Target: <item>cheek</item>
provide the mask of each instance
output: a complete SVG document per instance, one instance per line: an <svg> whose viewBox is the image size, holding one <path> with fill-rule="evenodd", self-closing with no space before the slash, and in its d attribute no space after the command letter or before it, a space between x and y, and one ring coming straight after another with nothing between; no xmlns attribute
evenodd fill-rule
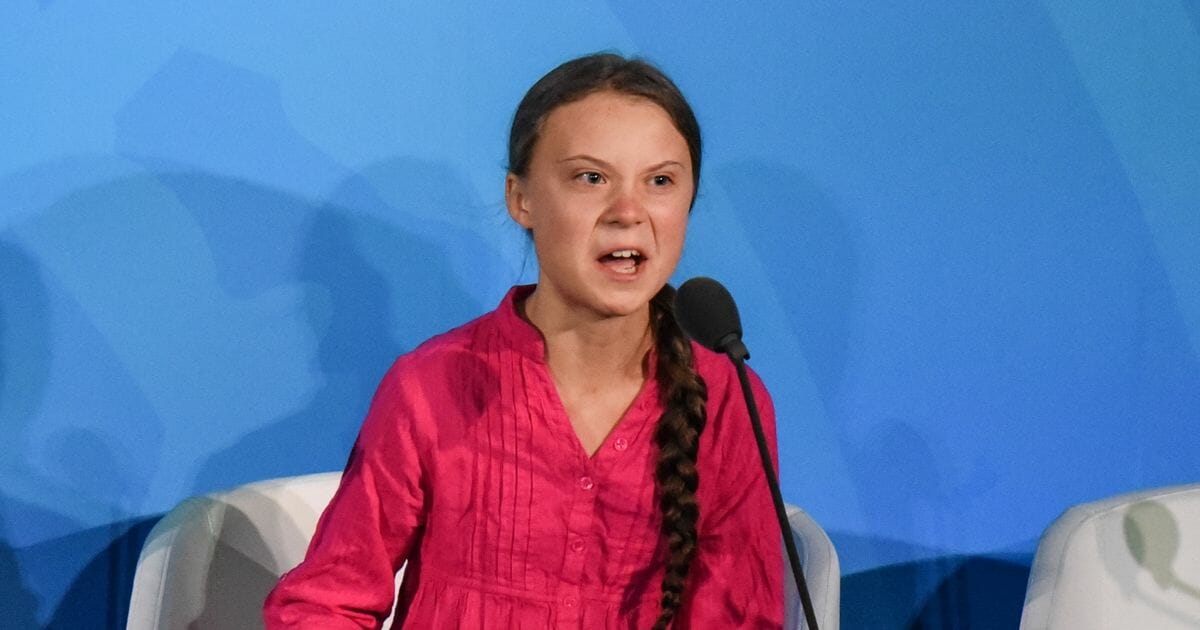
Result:
<svg viewBox="0 0 1200 630"><path fill-rule="evenodd" d="M537 244L548 251L566 250L579 246L580 239L586 237L580 235L580 230L578 222L573 222L560 213L542 215L534 224L533 229L534 239Z"/></svg>
<svg viewBox="0 0 1200 630"><path fill-rule="evenodd" d="M532 211L530 222L531 226L535 233L540 232L546 234L565 235L571 233L575 229L570 218L578 212L572 212L571 200L569 196L549 186L543 185L535 188L529 200Z"/></svg>
<svg viewBox="0 0 1200 630"><path fill-rule="evenodd" d="M561 213L541 213L532 224L532 236L539 258L546 260L557 260L571 257L576 251L582 249L586 234L580 236L577 222L571 221Z"/></svg>
<svg viewBox="0 0 1200 630"><path fill-rule="evenodd" d="M662 228L660 232L660 240L665 247L669 247L676 250L681 249L686 236L689 214L685 208L683 211L675 210L668 214L660 224Z"/></svg>

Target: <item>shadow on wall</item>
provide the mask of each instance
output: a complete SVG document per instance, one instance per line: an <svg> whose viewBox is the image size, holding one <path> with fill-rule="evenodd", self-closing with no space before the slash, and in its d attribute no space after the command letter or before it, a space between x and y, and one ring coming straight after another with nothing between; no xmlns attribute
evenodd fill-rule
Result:
<svg viewBox="0 0 1200 630"><path fill-rule="evenodd" d="M294 412L282 417L248 417L249 410L231 409L227 421L236 442L206 457L191 486L194 495L255 480L341 468L379 378L395 357L429 336L477 315L480 309L460 280L488 274L498 256L489 244L440 220L445 216L477 209L469 184L450 165L397 157L351 172L298 132L288 119L279 86L274 78L181 48L124 105L116 120L118 150L154 174L201 227L221 288L235 299L250 300L281 287L299 287L302 324L317 340L316 364L288 375L260 369L244 375L248 388L280 389L278 381L301 375L316 377L318 383L307 402L269 401L270 393L249 399L250 404L283 403ZM238 173L255 181L215 173Z"/></svg>
<svg viewBox="0 0 1200 630"><path fill-rule="evenodd" d="M116 521L99 527L85 528L69 516L44 507L0 495L0 531L10 531L3 513L19 514L27 525L41 523L54 531L71 530L70 534L46 539L17 549L0 538L0 614L5 628L123 628L133 576L142 541L157 517ZM64 505L63 510L80 510L79 505ZM44 627L38 619L49 619Z"/></svg>
<svg viewBox="0 0 1200 630"><path fill-rule="evenodd" d="M144 242L186 234L143 232L160 224L129 221L129 210L107 211L132 199L158 201L142 191L165 184L176 195L161 198L163 204L134 204L136 214L166 216L184 209L202 226L224 296L204 295L230 312L284 283L302 285L301 316L318 343L315 370L324 380L303 410L249 434L200 465L195 493L264 478L341 468L377 381L394 357L426 337L477 314L476 302L462 289L446 261L455 254L384 222L335 205L316 206L254 184L207 175L167 174L110 182L76 192L35 219L35 228L18 231L36 247L57 243L71 251L81 230L61 231L85 224L90 254L57 260L79 278L110 272L104 264L87 272L88 260L124 256L123 266L151 265L173 246L119 251L128 239ZM36 260L21 248L0 240L0 258L7 272L0 280L0 400L7 455L0 464L6 487L18 489L18 500L0 501L0 516L21 517L10 525L19 535L46 537L45 541L19 549L0 539L6 569L18 577L4 583L7 616L36 618L38 599L53 612L52 627L95 627L103 617L114 627L122 627L141 540L155 519L128 520L130 509L137 509L151 479L134 473L182 476L200 462L175 458L159 461L157 448L131 448L136 445L158 446L157 416L124 384L132 379L108 347L94 352L70 342L96 333L66 288L51 319ZM70 380L73 394L42 403L52 354L48 320L66 333L64 363L79 366ZM194 386L206 388L202 375L245 383L261 377L268 388L272 375L253 365L229 365L222 371L198 370ZM30 450L28 427L35 412L56 421L42 428L37 459ZM248 411L201 399L192 416L205 409L237 419ZM394 296L414 296L402 318L395 315ZM141 334L148 344L171 329L148 327ZM166 431L184 437L193 429L177 419ZM103 302L120 299L102 292L100 306L128 310L133 306ZM36 499L40 505L60 506L66 513L21 504ZM22 608L27 590L35 594L27 616ZM118 437L107 435L129 423L135 423ZM91 394L106 395L103 404L91 404ZM269 393L259 396L267 405L278 404ZM472 253L486 258L488 250L476 247ZM87 528L110 519L110 525Z"/></svg>
<svg viewBox="0 0 1200 630"><path fill-rule="evenodd" d="M800 171L780 164L757 162L736 162L718 166L713 174L728 195L741 225L761 260L768 261L763 267L785 312L792 332L800 345L823 401L828 405L837 392L846 367L852 309L858 274L858 258L850 227L828 197Z"/></svg>
<svg viewBox="0 0 1200 630"><path fill-rule="evenodd" d="M145 355L143 346L121 345L130 338L112 334L111 323L137 307L125 302L137 290L137 277L122 272L139 262L142 243L153 243L132 219L152 215L163 207L145 203L153 183L144 177L113 180L68 191L6 232L0 250L6 272L0 281L0 308L5 322L0 357L6 374L17 374L17 379L4 378L1 419L5 435L0 470L5 491L0 507L8 522L7 533L26 583L37 595L39 619L66 627L123 627L123 611L140 544L139 516L156 471L160 470L164 426L150 400L157 383L146 381L128 359ZM135 338L139 343L152 339L156 331L147 326ZM12 264L22 251L29 264ZM16 191L37 197L43 190ZM75 174L64 167L64 179Z"/></svg>
<svg viewBox="0 0 1200 630"><path fill-rule="evenodd" d="M156 517L113 522L104 526L78 530L66 536L52 538L17 549L0 539L0 626L17 630L40 628L101 628L108 630L124 628L135 565L143 539L156 521ZM0 495L0 508L49 523L64 516L49 513L43 508ZM0 515L0 531L8 531L9 523ZM46 611L39 616L39 607Z"/></svg>
<svg viewBox="0 0 1200 630"><path fill-rule="evenodd" d="M37 485L38 480L27 462L28 442L27 427L44 394L50 364L48 299L38 263L24 249L10 241L6 235L0 242L0 321L0 433L5 437L0 443L0 477L7 487ZM0 611L6 627L21 630L40 628L37 618L39 598L29 583L20 551L12 546L6 538L12 530L8 513L27 517L33 507L0 494ZM54 514L60 525L67 520Z"/></svg>
<svg viewBox="0 0 1200 630"><path fill-rule="evenodd" d="M831 200L800 171L780 164L746 162L719 166L714 173L728 194L744 230L764 261L788 261L787 265L764 266L814 378L827 413L836 417L835 403L846 367L851 318L860 264L852 230ZM870 559L885 566L842 577L842 626L854 629L1014 629L1019 624L1031 559L1012 561L982 556L947 555L900 541L832 534L841 558ZM925 437L911 423L888 417L873 424L863 441L853 442L843 431L840 436L849 460L857 463L850 469L868 517L918 527L946 528L950 523L921 523L926 515L940 513L958 497L988 485L988 478L977 476L957 482L945 478ZM888 478L905 479L902 493L877 482Z"/></svg>
<svg viewBox="0 0 1200 630"><path fill-rule="evenodd" d="M848 576L843 581L843 610L849 620L847 627L882 628L1015 628L1019 622L1032 555L1000 556L965 556L881 538L839 540L839 549L856 558L870 558L882 567ZM856 465L852 470L868 518L898 524L895 536L901 540L927 530L951 537L958 525L952 506L969 506L972 494L985 492L993 481L983 468L957 475L943 468L936 448L912 422L888 417L868 426L864 438L847 452ZM905 483L885 488L878 479L903 479ZM1032 549L1037 541L1028 541L1013 549ZM890 625L907 620L907 625Z"/></svg>
<svg viewBox="0 0 1200 630"><path fill-rule="evenodd" d="M38 601L36 595L27 587L16 551L2 540L0 540L0 614L4 619L5 627L14 630L35 630L40 627L37 622L36 614ZM0 512L0 531L7 531L7 524Z"/></svg>
<svg viewBox="0 0 1200 630"><path fill-rule="evenodd" d="M219 62L183 55L148 83L117 119L119 150L151 171L129 176L129 166L46 165L6 195L21 207L22 222L0 236L0 428L0 477L12 498L0 497L0 515L12 536L0 540L0 581L7 625L51 614L55 625L93 627L104 617L120 626L141 539L155 518L131 520L153 484L157 502L194 474L193 492L204 492L253 480L314 470L340 470L379 377L399 352L481 311L450 263L491 269L496 250L474 235L439 222L444 213L476 210L468 184L448 165L396 158L372 167L371 180L351 175L289 128L275 90ZM290 182L319 198L338 183L327 204L215 172L257 172L261 166L265 180ZM212 107L188 105L196 75L212 79L209 92L226 99ZM270 362L302 363L308 359L306 333L319 340L316 363L280 375ZM273 123L256 116L246 131L229 126L230 112L265 112ZM172 413L169 423L155 413L146 392ZM320 380L313 394L302 381L307 372ZM195 161L215 166L212 172L185 165ZM292 303L289 288L299 286L301 299ZM121 362L132 356L140 371Z"/></svg>
<svg viewBox="0 0 1200 630"><path fill-rule="evenodd" d="M50 371L50 323L47 291L41 278L40 266L31 254L4 235L0 240L0 308L0 432L4 437L0 450L0 471L6 473L24 464L23 454L28 449L26 427L41 401Z"/></svg>
<svg viewBox="0 0 1200 630"><path fill-rule="evenodd" d="M242 436L234 444L210 456L199 470L192 492L201 493L268 478L341 469L379 380L396 357L433 334L478 315L477 301L462 288L448 261L461 252L448 252L432 242L396 228L393 224L330 204L308 210L294 246L278 263L276 282L299 282L304 288L301 304L305 321L317 340L315 367L322 384L303 409ZM256 249L271 241L271 210L278 202L255 206L251 199L263 196L260 189L244 199L223 197L220 208L192 206L192 211L206 214L201 220L211 238L237 224L237 219L224 220L224 213L252 212L263 240L238 236L245 248L232 252L229 242L217 242L232 279L253 268ZM190 180L172 182L175 189L210 190L213 182Z"/></svg>
<svg viewBox="0 0 1200 630"><path fill-rule="evenodd" d="M45 628L49 630L64 630L82 628L103 628L107 630L125 629L136 564L143 543L159 517L151 517L112 523L108 526L81 531L68 537L39 544L33 551L36 555L48 556L58 550L107 544L88 561L75 577ZM64 571L75 570L71 567L63 567Z"/></svg>
<svg viewBox="0 0 1200 630"><path fill-rule="evenodd" d="M776 163L747 162L722 165L714 173L728 194L743 227L764 261L788 261L787 265L764 266L806 360L828 414L836 418L835 402L845 373L851 321L860 263L852 229L830 199L799 170ZM842 577L842 626L847 628L896 629L1012 629L1019 624L1030 564L979 556L948 555L899 541L834 534L841 558L870 559L885 566ZM897 419L882 419L866 432L868 438L854 443L844 431L838 433L849 460L857 463L850 470L868 518L920 527L948 528L950 523L920 523L925 515L938 514L959 495L988 484L987 478L971 478L957 484L944 478L926 438L910 423ZM888 478L905 479L902 493L877 482Z"/></svg>
<svg viewBox="0 0 1200 630"><path fill-rule="evenodd" d="M947 554L944 550L920 546L902 540L913 532L925 529L949 534L955 525L952 518L937 516L946 513L946 506L963 502L962 497L987 485L987 477L954 479L941 469L927 438L909 423L892 417L870 425L867 439L847 452L856 465L852 470L868 517L902 524L894 539L830 533L842 558L870 559L880 567L844 575L842 582L842 617L844 627L880 629L1008 629L1018 627L1032 558L1031 554L995 556ZM887 478L904 479L905 483L887 490L876 481ZM1034 547L1034 540L1014 548Z"/></svg>

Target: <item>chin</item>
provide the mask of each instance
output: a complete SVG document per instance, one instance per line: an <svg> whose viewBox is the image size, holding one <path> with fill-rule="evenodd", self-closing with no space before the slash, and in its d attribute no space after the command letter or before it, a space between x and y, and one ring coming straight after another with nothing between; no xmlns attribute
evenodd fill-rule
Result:
<svg viewBox="0 0 1200 630"><path fill-rule="evenodd" d="M647 307L657 290L635 290L630 289L604 295L598 295L595 302L598 306L598 312L610 317L622 317L636 314Z"/></svg>
<svg viewBox="0 0 1200 630"><path fill-rule="evenodd" d="M602 316L612 318L626 317L636 314L646 307L648 301L637 304L606 304L601 306L598 311Z"/></svg>

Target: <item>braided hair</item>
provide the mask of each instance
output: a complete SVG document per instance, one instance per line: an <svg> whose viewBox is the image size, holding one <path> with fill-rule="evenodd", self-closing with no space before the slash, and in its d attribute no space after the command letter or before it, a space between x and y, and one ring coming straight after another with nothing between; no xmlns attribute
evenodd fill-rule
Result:
<svg viewBox="0 0 1200 630"><path fill-rule="evenodd" d="M662 585L661 612L653 627L657 630L668 628L681 605L690 565L697 549L699 509L695 494L699 481L696 464L699 440L705 425L707 392L704 382L696 372L690 344L675 320L673 309L674 289L667 284L651 300L651 324L658 360L656 371L665 410L656 427L654 437L659 452L655 470L656 497L662 520L661 532L668 551ZM676 85L656 67L642 60L625 58L615 54L594 54L568 61L548 73L529 89L514 114L508 146L509 172L519 177L526 176L542 125L552 109L606 90L644 98L664 109L685 141L692 161L693 203L698 189L701 160L700 128L693 112Z"/></svg>
<svg viewBox="0 0 1200 630"><path fill-rule="evenodd" d="M668 555L662 586L662 610L653 628L659 630L667 628L681 603L689 567L697 547L697 524L700 509L695 496L699 478L696 465L699 439L706 422L707 387L695 370L690 343L676 322L673 311L674 289L667 284L651 301L653 326L658 359L657 370L665 410L656 427L654 438L659 451L655 474L657 498L662 517L662 534L667 543Z"/></svg>

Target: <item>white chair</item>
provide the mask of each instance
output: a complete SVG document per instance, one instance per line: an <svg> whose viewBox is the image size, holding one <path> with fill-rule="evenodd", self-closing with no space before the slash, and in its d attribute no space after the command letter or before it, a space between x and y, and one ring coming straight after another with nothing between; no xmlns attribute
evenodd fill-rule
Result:
<svg viewBox="0 0 1200 630"><path fill-rule="evenodd" d="M339 484L340 471L257 482L230 491L188 499L164 516L150 532L140 555L133 584L127 628L131 630L236 630L262 627L262 606L266 596L284 572L297 565L304 556L319 517ZM390 628L390 618L383 627Z"/></svg>
<svg viewBox="0 0 1200 630"><path fill-rule="evenodd" d="M1144 629L1164 630L1200 628L1200 483L1133 493L1071 507L1046 530L1040 542L1029 579L1021 623L1021 630L1098 629Z"/></svg>
<svg viewBox="0 0 1200 630"><path fill-rule="evenodd" d="M170 512L151 530L137 563L127 627L131 630L188 630L260 628L262 603L281 575L302 560L321 513L336 490L341 473L333 472L257 482L229 491L186 500ZM840 587L839 561L827 535L802 509L788 505L788 512L821 630L838 630ZM787 597L789 628L803 628L803 618L789 570L785 569L788 581Z"/></svg>
<svg viewBox="0 0 1200 630"><path fill-rule="evenodd" d="M826 532L801 508L785 504L793 537L796 544L819 630L840 630L840 563L834 547ZM785 551L784 566L785 579L786 613L785 628L793 628L797 630L807 630L801 605Z"/></svg>

